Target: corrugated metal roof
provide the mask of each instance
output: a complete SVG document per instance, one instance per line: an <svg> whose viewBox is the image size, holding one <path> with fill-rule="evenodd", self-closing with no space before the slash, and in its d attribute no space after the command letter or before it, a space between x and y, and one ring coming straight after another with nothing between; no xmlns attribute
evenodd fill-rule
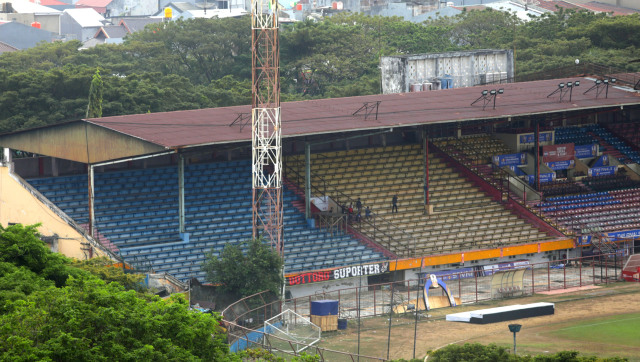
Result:
<svg viewBox="0 0 640 362"><path fill-rule="evenodd" d="M4 53L5 52L11 52L16 51L19 49L11 45L0 41L0 54Z"/></svg>
<svg viewBox="0 0 640 362"><path fill-rule="evenodd" d="M282 117L282 137L290 137L306 135L380 129L394 127L488 119L566 111L594 109L609 106L640 104L640 94L615 87L609 87L609 96L606 100L603 94L596 100L594 91L586 95L581 94L593 85L593 79L574 78L581 81L581 86L573 93L572 102L559 103L557 97L546 98L548 94L555 90L560 80L552 80L498 85L491 88L504 88L504 94L497 97L495 111L490 104L484 112L481 106L469 106L487 86L410 93L366 96L292 102L283 103L281 107ZM218 108L110 117L87 120L94 124L169 148L174 148L251 140L251 129L250 124L242 130L237 126L228 126L241 114L250 114L250 105ZM361 115L353 115L364 103L381 101L377 121L373 115L366 119Z"/></svg>
<svg viewBox="0 0 640 362"><path fill-rule="evenodd" d="M611 12L614 16L623 15L628 15L636 13L640 13L640 11L628 8L615 6L613 5L593 1L586 4L580 6L584 8L592 11L599 12Z"/></svg>
<svg viewBox="0 0 640 362"><path fill-rule="evenodd" d="M579 6L569 3L565 1L547 0L542 0L544 1L539 1L535 6L554 12L558 10L558 8L569 9L579 9Z"/></svg>
<svg viewBox="0 0 640 362"><path fill-rule="evenodd" d="M106 38L123 38L124 36L128 34L127 29L122 25L108 25L100 28L94 37L99 37L100 33L104 34L105 39Z"/></svg>
<svg viewBox="0 0 640 362"><path fill-rule="evenodd" d="M161 18L133 18L129 19L122 19L119 24L124 26L128 31L128 32L133 33L138 31L143 30L146 25L152 23L158 23L164 20Z"/></svg>

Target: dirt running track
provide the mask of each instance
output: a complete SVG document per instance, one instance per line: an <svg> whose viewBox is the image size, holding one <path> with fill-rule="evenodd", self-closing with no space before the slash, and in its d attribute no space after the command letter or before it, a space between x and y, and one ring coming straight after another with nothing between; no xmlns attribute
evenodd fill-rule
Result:
<svg viewBox="0 0 640 362"><path fill-rule="evenodd" d="M433 350L454 343L476 342L484 344L494 343L507 347L512 346L513 336L508 329L509 323L518 323L523 325L522 330L517 336L519 354L535 354L552 353L562 350L577 350L584 354L597 355L603 357L616 355L628 358L633 361L640 361L640 339L637 346L617 346L609 344L575 341L549 336L547 332L590 319L633 313L640 313L640 283L619 283L614 285L587 290L553 295L536 295L531 297L510 299L496 302L442 309L429 311L430 320L422 319L418 322L417 335L416 357L423 358L428 350ZM503 305L532 303L533 302L555 302L555 315L531 318L485 325L478 325L445 321L443 317L449 313L486 308ZM386 318L371 318L363 321L360 342L361 353L371 356L386 357L387 353L388 323ZM394 317L391 335L391 346L389 355L390 359L413 358L413 349L414 324L412 318ZM323 336L321 346L335 350L355 351L357 347L357 327L355 323L350 322L348 329Z"/></svg>

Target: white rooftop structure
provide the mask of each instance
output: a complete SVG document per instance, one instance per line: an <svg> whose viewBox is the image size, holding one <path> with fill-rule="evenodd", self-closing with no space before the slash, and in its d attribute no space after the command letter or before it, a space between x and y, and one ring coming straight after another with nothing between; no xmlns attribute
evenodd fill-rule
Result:
<svg viewBox="0 0 640 362"><path fill-rule="evenodd" d="M100 27L104 25L105 18L97 12L92 8L80 8L76 9L67 9L63 11L73 18L78 24L84 28L89 27Z"/></svg>
<svg viewBox="0 0 640 362"><path fill-rule="evenodd" d="M538 9L534 9L530 7L520 4L522 3L511 1L499 1L483 4L485 7L492 8L496 10L508 12L516 15L520 19L524 21L529 21L534 17L538 17L544 14L544 11Z"/></svg>
<svg viewBox="0 0 640 362"><path fill-rule="evenodd" d="M33 3L27 0L3 0L2 3L11 3L13 8L16 13L41 14L56 14L61 13L60 11L49 7L40 5L35 3Z"/></svg>

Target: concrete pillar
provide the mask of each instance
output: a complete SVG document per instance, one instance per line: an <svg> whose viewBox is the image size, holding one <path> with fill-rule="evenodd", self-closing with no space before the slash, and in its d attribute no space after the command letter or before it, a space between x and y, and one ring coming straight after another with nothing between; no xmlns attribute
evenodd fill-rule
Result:
<svg viewBox="0 0 640 362"><path fill-rule="evenodd" d="M95 224L94 201L94 166L90 164L88 166L88 176L89 210L89 231L91 236L95 238Z"/></svg>
<svg viewBox="0 0 640 362"><path fill-rule="evenodd" d="M184 164L185 160L182 154L178 154L178 170L179 192L179 233L185 233L185 205L184 200L185 196L184 187Z"/></svg>
<svg viewBox="0 0 640 362"><path fill-rule="evenodd" d="M57 162L57 158L53 157L51 157L51 169L52 175L53 177L57 177L59 175Z"/></svg>
<svg viewBox="0 0 640 362"><path fill-rule="evenodd" d="M9 148L4 148L3 151L3 157L2 161L4 166L10 166L12 162L12 158L11 149Z"/></svg>
<svg viewBox="0 0 640 362"><path fill-rule="evenodd" d="M310 159L310 155L311 145L307 142L305 145L305 215L306 219L310 219L311 217L310 205L311 193L311 182Z"/></svg>

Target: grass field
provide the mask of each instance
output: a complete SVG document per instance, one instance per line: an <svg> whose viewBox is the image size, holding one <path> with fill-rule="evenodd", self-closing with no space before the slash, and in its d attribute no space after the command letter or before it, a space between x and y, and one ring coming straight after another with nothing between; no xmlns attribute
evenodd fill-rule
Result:
<svg viewBox="0 0 640 362"><path fill-rule="evenodd" d="M519 354L550 354L564 350L577 350L583 355L595 355L601 357L617 356L640 362L640 283L617 283L613 285L585 291L554 295L540 295L451 308L444 308L430 311L428 319L424 318L417 324L415 346L417 358L425 357L426 351L437 349L452 343L493 343L510 349L513 345L513 336L508 329L508 324L516 322L524 325L517 337ZM394 359L413 357L415 325L410 317L394 317L389 338L388 318L366 318L361 325L360 350L362 354L385 358L389 348L389 358ZM484 325L475 325L464 323L446 322L443 317L449 313L461 311L487 308L500 305L523 304L542 301L555 303L555 315ZM357 348L357 324L351 320L348 329L323 335L321 346L336 350L355 352Z"/></svg>
<svg viewBox="0 0 640 362"><path fill-rule="evenodd" d="M640 343L640 313L628 314L605 318L596 318L588 320L565 327L550 331L550 335L565 340L576 340L599 343L605 343L613 345L620 345L632 347L637 347Z"/></svg>

